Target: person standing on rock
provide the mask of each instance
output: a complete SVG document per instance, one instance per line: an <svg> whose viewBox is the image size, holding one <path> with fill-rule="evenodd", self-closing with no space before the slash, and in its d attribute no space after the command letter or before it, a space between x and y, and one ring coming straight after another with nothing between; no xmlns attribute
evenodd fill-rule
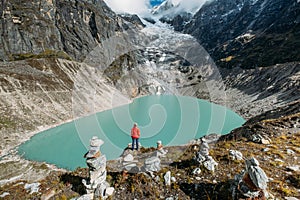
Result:
<svg viewBox="0 0 300 200"><path fill-rule="evenodd" d="M133 128L131 130L132 146L132 149L133 151L135 146L136 148L137 151L139 147L139 143L140 131L138 127L137 128L137 123L134 123Z"/></svg>

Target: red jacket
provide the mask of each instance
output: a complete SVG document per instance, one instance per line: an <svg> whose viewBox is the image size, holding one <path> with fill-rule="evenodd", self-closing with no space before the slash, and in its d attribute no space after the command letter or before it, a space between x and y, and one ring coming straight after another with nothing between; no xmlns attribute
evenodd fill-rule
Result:
<svg viewBox="0 0 300 200"><path fill-rule="evenodd" d="M139 138L140 136L140 132L139 128L135 127L134 126L131 130L131 137L134 138Z"/></svg>

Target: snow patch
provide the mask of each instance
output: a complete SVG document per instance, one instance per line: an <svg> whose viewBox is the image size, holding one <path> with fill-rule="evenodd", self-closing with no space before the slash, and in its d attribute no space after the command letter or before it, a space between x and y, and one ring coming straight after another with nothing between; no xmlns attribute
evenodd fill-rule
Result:
<svg viewBox="0 0 300 200"><path fill-rule="evenodd" d="M157 6L153 7L153 8L151 12L152 14L162 16L175 16L179 14L185 13L189 13L194 14L202 7L205 2L204 0L180 0L166 0L161 4Z"/></svg>

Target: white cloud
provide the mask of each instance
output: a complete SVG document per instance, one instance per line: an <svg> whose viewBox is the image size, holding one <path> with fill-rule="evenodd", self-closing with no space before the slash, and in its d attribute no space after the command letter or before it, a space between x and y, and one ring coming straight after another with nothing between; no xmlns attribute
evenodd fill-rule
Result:
<svg viewBox="0 0 300 200"><path fill-rule="evenodd" d="M150 3L149 0L104 0L111 9L117 13L123 13L138 14L144 16L149 14ZM178 5L180 2L180 9L189 12L194 13L204 4L206 0L169 0L172 1L174 5Z"/></svg>
<svg viewBox="0 0 300 200"><path fill-rule="evenodd" d="M114 11L117 13L127 13L134 14L145 15L149 13L149 11L150 5L149 0L104 0L109 7Z"/></svg>

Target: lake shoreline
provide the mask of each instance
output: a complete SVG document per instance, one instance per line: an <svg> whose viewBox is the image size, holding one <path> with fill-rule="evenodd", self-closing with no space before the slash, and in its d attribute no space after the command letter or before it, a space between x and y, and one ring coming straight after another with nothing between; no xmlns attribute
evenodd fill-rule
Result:
<svg viewBox="0 0 300 200"><path fill-rule="evenodd" d="M106 156L108 160L117 159L131 141L130 132L133 122L137 122L141 131L140 143L145 147L151 147L160 139L165 146L175 146L187 144L190 141L212 133L226 134L235 128L240 127L245 121L241 116L227 108L201 99L183 96L169 95L151 95L135 99L131 104L128 104L81 118L61 125L61 126L41 132L32 139L19 146L19 153L25 153L25 158L30 160L45 161L63 168L75 169L79 166L85 166L85 162L81 157L87 150L89 143L91 137L96 136L104 141L104 145L101 146L101 150ZM68 155L72 152L72 156Z"/></svg>

